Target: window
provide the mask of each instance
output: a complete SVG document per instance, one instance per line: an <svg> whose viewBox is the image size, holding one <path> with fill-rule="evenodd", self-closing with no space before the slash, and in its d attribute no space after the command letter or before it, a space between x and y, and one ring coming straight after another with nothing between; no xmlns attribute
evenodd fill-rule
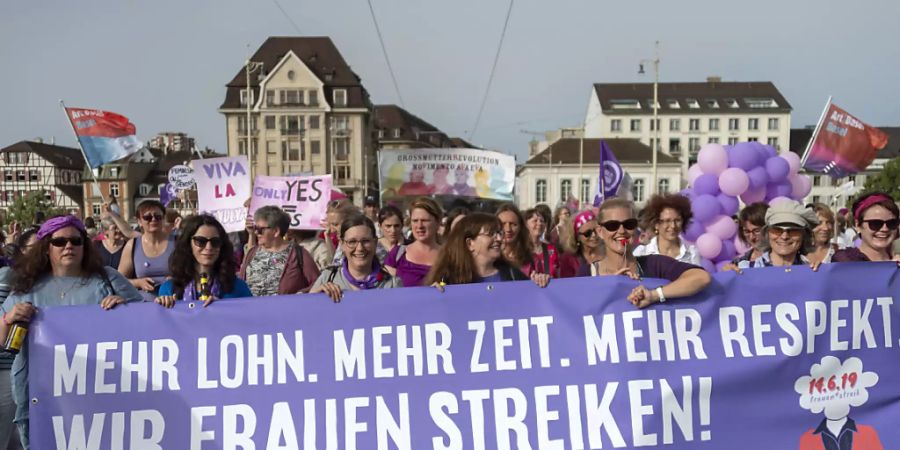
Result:
<svg viewBox="0 0 900 450"><path fill-rule="evenodd" d="M309 92L308 90L308 102L309 106L318 106L318 91L314 90L310 90Z"/></svg>
<svg viewBox="0 0 900 450"><path fill-rule="evenodd" d="M680 105L677 99L669 99L667 100L666 101L667 107L671 109L680 109Z"/></svg>
<svg viewBox="0 0 900 450"><path fill-rule="evenodd" d="M768 121L768 130L778 130L779 126L779 119L777 118L769 118Z"/></svg>
<svg viewBox="0 0 900 450"><path fill-rule="evenodd" d="M278 151L278 147L276 141L272 140L270 140L266 142L266 150L267 154L272 155L277 155Z"/></svg>
<svg viewBox="0 0 900 450"><path fill-rule="evenodd" d="M769 137L767 140L767 144L770 146L774 147L777 149L779 149L778 138L776 137Z"/></svg>
<svg viewBox="0 0 900 450"><path fill-rule="evenodd" d="M700 140L701 139L692 137L693 138L689 138L689 151L694 152L695 152L699 151L700 147Z"/></svg>
<svg viewBox="0 0 900 450"><path fill-rule="evenodd" d="M679 154L681 153L680 140L679 138L671 138L669 141L669 151L670 153Z"/></svg>
<svg viewBox="0 0 900 450"><path fill-rule="evenodd" d="M334 147L333 151L337 160L345 161L348 160L349 152L349 139L334 139Z"/></svg>
<svg viewBox="0 0 900 450"><path fill-rule="evenodd" d="M854 175L852 175L847 177L848 179L848 181L856 183L856 176Z"/></svg>
<svg viewBox="0 0 900 450"><path fill-rule="evenodd" d="M320 127L320 116L316 115L313 115L309 116L309 128L312 129L319 129Z"/></svg>
<svg viewBox="0 0 900 450"><path fill-rule="evenodd" d="M247 134L247 118L245 115L237 116L237 132ZM257 117L253 116L252 115L250 124L252 131L257 131Z"/></svg>
<svg viewBox="0 0 900 450"><path fill-rule="evenodd" d="M247 144L246 140L241 139L243 140L239 140L238 145L238 154L241 155L247 155Z"/></svg>
<svg viewBox="0 0 900 450"><path fill-rule="evenodd" d="M777 108L778 106L777 102L773 99L769 98L744 98L744 102L746 103L749 108L757 109L764 108Z"/></svg>
<svg viewBox="0 0 900 450"><path fill-rule="evenodd" d="M272 115L268 115L270 116L265 116L265 129L268 130L274 130L276 125L276 116Z"/></svg>
<svg viewBox="0 0 900 450"><path fill-rule="evenodd" d="M641 125L641 120L639 119L632 119L630 122L630 130L633 131L640 131Z"/></svg>
<svg viewBox="0 0 900 450"><path fill-rule="evenodd" d="M249 91L249 103L253 104L253 94L254 94L253 90L241 89L240 94L240 105L245 107L248 103L248 93Z"/></svg>
<svg viewBox="0 0 900 450"><path fill-rule="evenodd" d="M333 92L333 100L334 106L338 106L342 107L347 106L347 93L346 89L335 89Z"/></svg>
<svg viewBox="0 0 900 450"><path fill-rule="evenodd" d="M711 137L708 139L708 143L713 144L718 144L720 141L718 137Z"/></svg>
<svg viewBox="0 0 900 450"><path fill-rule="evenodd" d="M715 131L719 130L719 119L715 118L711 118L710 120L709 118L709 130L711 131Z"/></svg>
<svg viewBox="0 0 900 450"><path fill-rule="evenodd" d="M670 131L678 131L680 130L680 126L681 120L679 119L670 119L669 127Z"/></svg>
<svg viewBox="0 0 900 450"><path fill-rule="evenodd" d="M148 196L150 193L152 189L150 185L146 184L141 184L139 187L139 192L141 196Z"/></svg>
<svg viewBox="0 0 900 450"><path fill-rule="evenodd" d="M4 170L4 177L5 181L13 181L13 176L12 171L8 170Z"/></svg>
<svg viewBox="0 0 900 450"><path fill-rule="evenodd" d="M303 116L280 116L281 127L281 131L282 135L300 135L303 131Z"/></svg>
<svg viewBox="0 0 900 450"><path fill-rule="evenodd" d="M661 194L667 194L669 191L669 180L664 178L659 180L658 185L658 192Z"/></svg>
<svg viewBox="0 0 900 450"><path fill-rule="evenodd" d="M560 201L565 202L570 196L572 192L572 180L568 179L563 179L560 184Z"/></svg>
<svg viewBox="0 0 900 450"><path fill-rule="evenodd" d="M634 99L614 99L609 101L612 109L640 109L640 104L638 100Z"/></svg>
<svg viewBox="0 0 900 450"><path fill-rule="evenodd" d="M344 116L337 116L332 118L332 123L333 131L346 131L348 128L348 117ZM400 128L395 129L395 137L399 137L400 133Z"/></svg>
<svg viewBox="0 0 900 450"><path fill-rule="evenodd" d="M758 130L759 128L759 119L757 118L751 118L749 119L748 120L748 130Z"/></svg>
<svg viewBox="0 0 900 450"><path fill-rule="evenodd" d="M756 142L758 141L758 137L748 137L748 142Z"/></svg>
<svg viewBox="0 0 900 450"><path fill-rule="evenodd" d="M402 130L399 128L397 128L393 130L393 136L395 139L401 137Z"/></svg>
<svg viewBox="0 0 900 450"><path fill-rule="evenodd" d="M815 186L820 186L821 184L821 176L815 175L817 176L813 176L812 181L812 185Z"/></svg>
<svg viewBox="0 0 900 450"><path fill-rule="evenodd" d="M612 119L610 123L610 131L615 132L621 131L621 120L619 119Z"/></svg>
<svg viewBox="0 0 900 450"><path fill-rule="evenodd" d="M266 90L266 105L269 106L275 105L275 91L273 90Z"/></svg>
<svg viewBox="0 0 900 450"><path fill-rule="evenodd" d="M699 131L700 129L700 119L689 119L689 130L692 131Z"/></svg>
<svg viewBox="0 0 900 450"><path fill-rule="evenodd" d="M652 120L651 118L650 123L650 130L653 131L657 130L659 128L660 120L661 119Z"/></svg>
<svg viewBox="0 0 900 450"><path fill-rule="evenodd" d="M820 203L820 196L816 195L812 197L812 203Z"/></svg>
<svg viewBox="0 0 900 450"><path fill-rule="evenodd" d="M718 109L719 108L719 104L717 100L715 99L706 99L705 102L708 108L714 109Z"/></svg>
<svg viewBox="0 0 900 450"><path fill-rule="evenodd" d="M114 178L117 178L119 175L119 167L111 167L110 170L110 176Z"/></svg>
<svg viewBox="0 0 900 450"><path fill-rule="evenodd" d="M26 181L26 171L24 170L17 170L16 173L16 180L19 181Z"/></svg>
<svg viewBox="0 0 900 450"><path fill-rule="evenodd" d="M726 105L730 108L734 109L739 108L739 104L736 100L732 98L729 98L724 100Z"/></svg>
<svg viewBox="0 0 900 450"><path fill-rule="evenodd" d="M632 191L632 195L634 199L634 201L639 202L644 202L644 180L639 178L633 181Z"/></svg>
<svg viewBox="0 0 900 450"><path fill-rule="evenodd" d="M101 214L101 205L99 204L94 203L93 205L92 203L92 212L94 216L100 216Z"/></svg>
<svg viewBox="0 0 900 450"><path fill-rule="evenodd" d="M685 100L687 104L689 109L699 109L700 105L697 99L690 98Z"/></svg>
<svg viewBox="0 0 900 450"><path fill-rule="evenodd" d="M545 203L547 200L547 181L544 179L537 179L535 185L535 203Z"/></svg>
<svg viewBox="0 0 900 450"><path fill-rule="evenodd" d="M320 154L321 152L321 142L317 140L314 140L310 142L310 144L311 154L316 155Z"/></svg>
<svg viewBox="0 0 900 450"><path fill-rule="evenodd" d="M336 168L337 175L337 179L340 180L349 180L351 176L350 166L340 166Z"/></svg>
<svg viewBox="0 0 900 450"><path fill-rule="evenodd" d="M109 186L109 193L110 197L119 197L119 184L117 183L110 183Z"/></svg>
<svg viewBox="0 0 900 450"><path fill-rule="evenodd" d="M286 90L280 90L280 104L285 105L302 105L303 99L303 91L294 89L290 89Z"/></svg>
<svg viewBox="0 0 900 450"><path fill-rule="evenodd" d="M736 137L729 137L728 140L728 145L734 145L738 143L738 138Z"/></svg>
<svg viewBox="0 0 900 450"><path fill-rule="evenodd" d="M581 179L580 194L580 201L582 205L586 205L591 200L590 179Z"/></svg>
<svg viewBox="0 0 900 450"><path fill-rule="evenodd" d="M301 144L299 140L289 139L282 142L282 159L286 161L301 161Z"/></svg>
<svg viewBox="0 0 900 450"><path fill-rule="evenodd" d="M29 169L29 180L32 181L39 181L40 177L40 174L39 170L35 169L31 169L30 171Z"/></svg>
<svg viewBox="0 0 900 450"><path fill-rule="evenodd" d="M739 130L740 128L740 119L738 118L733 118L729 119L729 130L734 131Z"/></svg>

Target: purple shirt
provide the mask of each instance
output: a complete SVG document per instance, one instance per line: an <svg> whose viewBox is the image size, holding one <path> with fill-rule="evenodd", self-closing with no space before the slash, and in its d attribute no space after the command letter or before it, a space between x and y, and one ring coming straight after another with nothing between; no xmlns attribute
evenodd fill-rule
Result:
<svg viewBox="0 0 900 450"><path fill-rule="evenodd" d="M420 286L430 270L432 266L414 263L409 261L406 257L405 247L403 254L398 257L399 250L404 246L396 246L387 256L384 261L384 265L395 268L397 277L401 280L403 287L409 287Z"/></svg>
<svg viewBox="0 0 900 450"><path fill-rule="evenodd" d="M848 248L836 251L832 257L832 262L870 262L870 259L862 252L857 248Z"/></svg>
<svg viewBox="0 0 900 450"><path fill-rule="evenodd" d="M666 279L670 281L677 280L685 271L693 269L703 269L698 266L678 261L670 257L663 255L647 255L637 257L636 261L640 277ZM577 276L590 276L591 272L591 264L583 264L579 269Z"/></svg>

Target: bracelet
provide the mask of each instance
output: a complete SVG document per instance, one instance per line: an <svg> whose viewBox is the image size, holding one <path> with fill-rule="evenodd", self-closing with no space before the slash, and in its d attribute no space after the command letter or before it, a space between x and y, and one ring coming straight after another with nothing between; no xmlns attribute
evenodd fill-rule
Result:
<svg viewBox="0 0 900 450"><path fill-rule="evenodd" d="M11 326L12 324L8 322L7 323L6 316L9 313L4 313L0 319L6 326Z"/></svg>
<svg viewBox="0 0 900 450"><path fill-rule="evenodd" d="M658 287L654 289L657 294L660 303L664 303L667 300L663 292L662 287Z"/></svg>

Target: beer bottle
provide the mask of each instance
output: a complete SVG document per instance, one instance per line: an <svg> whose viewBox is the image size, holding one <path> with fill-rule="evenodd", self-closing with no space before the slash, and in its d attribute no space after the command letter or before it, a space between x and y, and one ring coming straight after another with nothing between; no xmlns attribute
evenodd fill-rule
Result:
<svg viewBox="0 0 900 450"><path fill-rule="evenodd" d="M211 299L211 284L209 281L209 277L207 273L201 273L200 277L199 290L199 300L204 301Z"/></svg>
<svg viewBox="0 0 900 450"><path fill-rule="evenodd" d="M28 324L23 322L16 322L9 326L8 333L4 342L3 349L4 350L11 353L16 354L21 350L25 342L28 331Z"/></svg>

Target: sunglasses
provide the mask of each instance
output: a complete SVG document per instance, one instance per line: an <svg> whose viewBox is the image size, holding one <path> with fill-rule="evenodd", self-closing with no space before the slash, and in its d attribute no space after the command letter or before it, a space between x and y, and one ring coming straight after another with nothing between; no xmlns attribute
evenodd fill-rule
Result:
<svg viewBox="0 0 900 450"><path fill-rule="evenodd" d="M596 235L596 231L594 229L590 229L583 233L579 233L580 235L586 239L590 239L594 237Z"/></svg>
<svg viewBox="0 0 900 450"><path fill-rule="evenodd" d="M50 244L55 247L62 248L71 243L74 247L79 247L83 245L83 237L72 237L68 238L64 237L59 237L57 238L53 238L49 240Z"/></svg>
<svg viewBox="0 0 900 450"><path fill-rule="evenodd" d="M263 234L266 230L271 229L273 228L271 227L266 226L264 227L258 226L254 226L253 228L253 232L258 235L261 234Z"/></svg>
<svg viewBox="0 0 900 450"><path fill-rule="evenodd" d="M874 232L879 231L886 225L889 231L897 230L900 225L900 219L895 219L886 220L876 219L863 220L862 223L866 224L870 230Z"/></svg>
<svg viewBox="0 0 900 450"><path fill-rule="evenodd" d="M776 236L780 236L786 232L790 237L797 237L802 233L803 229L802 227L780 226L770 226L769 229L769 233Z"/></svg>
<svg viewBox="0 0 900 450"><path fill-rule="evenodd" d="M638 220L633 218L624 221L620 221L614 220L606 221L600 224L602 226L609 232L614 232L618 230L621 226L630 231L635 230L638 226Z"/></svg>
<svg viewBox="0 0 900 450"><path fill-rule="evenodd" d="M142 216L142 219L147 222L151 222L156 221L158 222L162 220L164 216L160 214L146 214Z"/></svg>
<svg viewBox="0 0 900 450"><path fill-rule="evenodd" d="M211 244L212 248L216 249L221 247L223 243L222 239L218 237L212 238L207 238L199 236L195 236L191 238L191 240L195 246L202 249L207 247L207 244Z"/></svg>

